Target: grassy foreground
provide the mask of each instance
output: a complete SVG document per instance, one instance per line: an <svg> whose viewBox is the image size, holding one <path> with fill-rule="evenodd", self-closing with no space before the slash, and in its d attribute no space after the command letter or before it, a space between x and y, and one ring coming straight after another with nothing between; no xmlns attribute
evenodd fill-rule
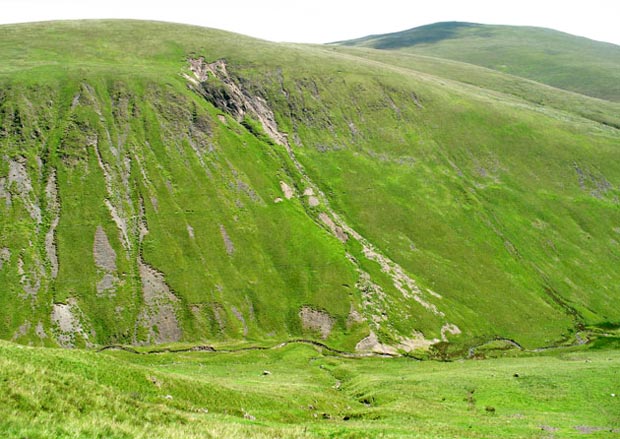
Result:
<svg viewBox="0 0 620 439"><path fill-rule="evenodd" d="M306 345L290 345L280 349L231 353L196 352L141 355L117 351L101 352L28 347L0 341L0 430L4 438L170 438L237 437L280 438L341 437L345 438L388 437L454 438L617 437L620 431L620 381L618 377L620 350L589 350L556 352L537 355L444 363L403 358L391 359L381 358L347 359L330 356Z"/></svg>

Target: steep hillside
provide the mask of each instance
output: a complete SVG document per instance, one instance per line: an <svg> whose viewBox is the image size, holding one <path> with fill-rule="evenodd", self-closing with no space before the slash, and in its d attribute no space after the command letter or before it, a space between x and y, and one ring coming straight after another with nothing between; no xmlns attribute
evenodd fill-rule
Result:
<svg viewBox="0 0 620 439"><path fill-rule="evenodd" d="M489 25L458 22L444 22L419 27L399 32L381 35L375 35L338 43L347 46L357 46L388 50L396 50L465 62L530 79L560 88L611 101L620 102L620 46L591 40L544 28Z"/></svg>
<svg viewBox="0 0 620 439"><path fill-rule="evenodd" d="M280 341L291 338L312 338L346 350L389 352L445 347L441 342L450 341L457 351L501 337L531 348L579 341L586 326L620 324L619 289L620 193L620 132L613 127L616 115L604 107L592 118L592 100L562 94L549 105L533 102L527 81L525 98L499 87L467 86L444 75L417 72L401 62L384 62L322 47L274 44L198 27L134 21L87 21L1 26L0 57L0 337L26 343L69 346L215 340ZM581 104L575 113L566 102Z"/></svg>

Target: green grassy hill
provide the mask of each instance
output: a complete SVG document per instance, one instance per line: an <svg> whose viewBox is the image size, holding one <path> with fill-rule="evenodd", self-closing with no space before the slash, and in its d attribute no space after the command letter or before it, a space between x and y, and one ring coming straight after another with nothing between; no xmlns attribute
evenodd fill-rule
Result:
<svg viewBox="0 0 620 439"><path fill-rule="evenodd" d="M338 43L347 46L357 46L388 50L395 50L464 62L530 79L560 88L611 101L620 102L620 46L591 40L544 28L489 25L458 22L444 22L419 27L399 32L381 35L375 35Z"/></svg>
<svg viewBox="0 0 620 439"><path fill-rule="evenodd" d="M273 343L292 338L317 339L339 349L395 353L442 348L458 355L491 339L506 338L528 348L579 342L588 326L619 326L620 192L620 135L616 104L588 98L468 65L475 72L469 85L458 77L456 63L432 60L416 71L409 54L377 56L375 51L334 47L276 44L200 27L136 21L83 21L0 26L0 338L39 345L76 346L246 340L252 343Z"/></svg>

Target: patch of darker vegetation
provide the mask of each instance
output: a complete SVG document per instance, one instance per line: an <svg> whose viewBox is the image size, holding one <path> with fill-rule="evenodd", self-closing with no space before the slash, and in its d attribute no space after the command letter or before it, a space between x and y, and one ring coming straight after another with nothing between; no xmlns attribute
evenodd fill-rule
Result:
<svg viewBox="0 0 620 439"><path fill-rule="evenodd" d="M605 337L600 337L594 340L590 345L590 349L599 350L620 349L620 336L609 336Z"/></svg>
<svg viewBox="0 0 620 439"><path fill-rule="evenodd" d="M601 123L606 126L620 130L620 123L603 119L601 119L600 122ZM598 120L595 118L593 118L593 120Z"/></svg>
<svg viewBox="0 0 620 439"><path fill-rule="evenodd" d="M460 355L455 350L456 346L452 345L447 342L440 342L431 346L429 350L429 358L435 360L447 362Z"/></svg>
<svg viewBox="0 0 620 439"><path fill-rule="evenodd" d="M474 396L475 390L476 389L472 388L467 390L467 392L466 396L464 400L467 404L469 410L474 410L476 405L476 400Z"/></svg>
<svg viewBox="0 0 620 439"><path fill-rule="evenodd" d="M79 161L86 160L88 156L88 149L83 146L91 146L97 142L97 134L90 119L90 114L86 111L76 111L71 116L64 130L58 150L59 155L66 164L75 164Z"/></svg>
<svg viewBox="0 0 620 439"><path fill-rule="evenodd" d="M570 316L573 318L576 330L583 331L585 328L584 319L580 312L568 304L568 302L560 296L560 295L554 288L549 286L545 286L544 289L545 292L552 301L562 309Z"/></svg>
<svg viewBox="0 0 620 439"><path fill-rule="evenodd" d="M357 421L363 420L368 421L379 420L383 418L381 412L375 411L360 410L354 411L349 412L343 416L342 421L358 420ZM349 437L354 437L353 435Z"/></svg>
<svg viewBox="0 0 620 439"><path fill-rule="evenodd" d="M270 144L274 144L273 140L265 133L260 123L256 120L246 115L240 123L245 128L255 137L261 141Z"/></svg>
<svg viewBox="0 0 620 439"><path fill-rule="evenodd" d="M593 327L605 330L619 330L620 328L620 322L615 322L605 321L592 325Z"/></svg>
<svg viewBox="0 0 620 439"><path fill-rule="evenodd" d="M0 104L0 140L11 138L12 143L23 143L25 140L24 134L25 128L19 108L9 107Z"/></svg>
<svg viewBox="0 0 620 439"><path fill-rule="evenodd" d="M195 131L196 130L203 133L207 135L212 135L212 125L211 120L205 113L199 112L194 102L192 105L192 113L191 115L192 119L192 123L190 127L191 131Z"/></svg>
<svg viewBox="0 0 620 439"><path fill-rule="evenodd" d="M460 22L445 22L432 24L411 29L400 32L377 36L373 36L359 40L354 40L341 43L344 45L356 45L365 40L371 40L371 47L378 49L392 50L406 47L410 47L421 44L435 43L447 39L451 39L460 37L458 31L463 28L468 28L477 26L477 24Z"/></svg>

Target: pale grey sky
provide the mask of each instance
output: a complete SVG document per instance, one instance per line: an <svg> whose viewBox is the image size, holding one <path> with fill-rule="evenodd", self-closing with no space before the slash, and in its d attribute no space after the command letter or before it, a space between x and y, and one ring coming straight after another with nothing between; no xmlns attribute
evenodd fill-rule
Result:
<svg viewBox="0 0 620 439"><path fill-rule="evenodd" d="M359 37L371 34L393 32L439 21L465 21L485 23L541 26L620 45L620 0L406 0L341 1L335 0L176 0L172 1L156 0L0 0L0 23L10 23L62 19L103 18L127 18L157 20L193 24L227 30L273 41L320 43Z"/></svg>

